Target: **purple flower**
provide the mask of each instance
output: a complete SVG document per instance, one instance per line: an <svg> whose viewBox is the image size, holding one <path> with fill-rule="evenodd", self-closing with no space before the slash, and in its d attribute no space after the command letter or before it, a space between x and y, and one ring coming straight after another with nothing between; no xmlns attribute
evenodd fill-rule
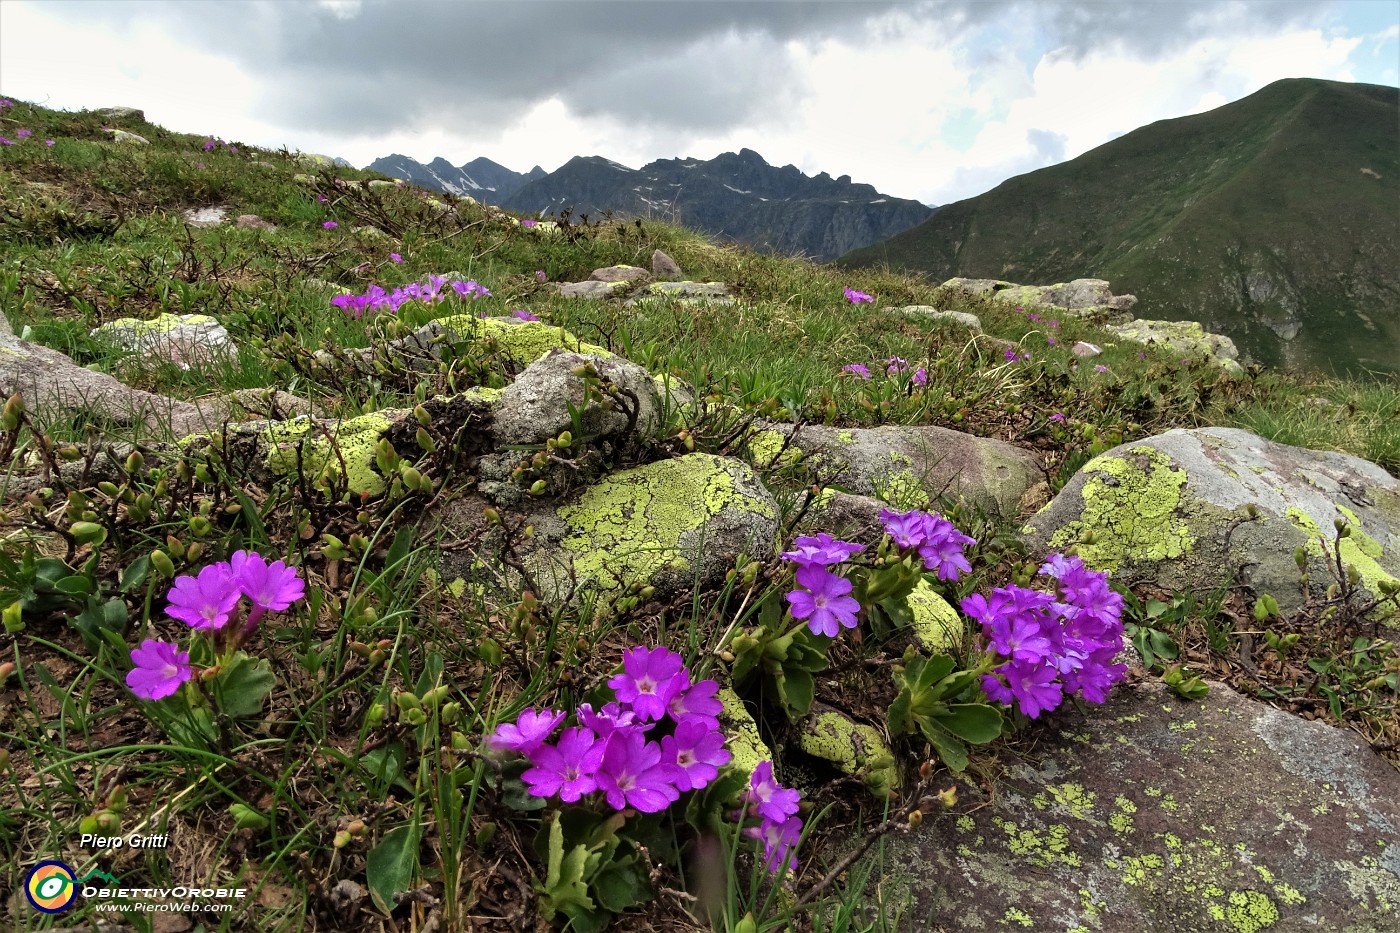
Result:
<svg viewBox="0 0 1400 933"><path fill-rule="evenodd" d="M1058 320L1052 320L1048 322L1048 326L1052 328L1058 328L1059 324Z"/></svg>
<svg viewBox="0 0 1400 933"><path fill-rule="evenodd" d="M565 713L546 709L537 712L534 708L526 708L519 716L516 723L500 723L488 741L490 747L496 750L510 750L529 757L543 744L565 717Z"/></svg>
<svg viewBox="0 0 1400 933"><path fill-rule="evenodd" d="M1040 626L1027 615L1018 613L1012 616L998 616L986 629L991 644L997 653L1014 661L1030 664L1035 664L1049 657L1052 652L1051 642L1042 631Z"/></svg>
<svg viewBox="0 0 1400 933"><path fill-rule="evenodd" d="M22 128L16 131L16 138L24 138L28 137L32 135L32 131L28 129Z"/></svg>
<svg viewBox="0 0 1400 933"><path fill-rule="evenodd" d="M215 148L217 144L214 139L209 139L202 147L202 151L206 152L210 151Z"/></svg>
<svg viewBox="0 0 1400 933"><path fill-rule="evenodd" d="M719 715L723 709L723 703L717 698L718 682L707 679L697 682L686 689L675 692L668 704L668 713L673 720L678 723L689 720L699 721L711 729L719 729Z"/></svg>
<svg viewBox="0 0 1400 933"><path fill-rule="evenodd" d="M557 794L562 801L572 803L597 789L596 773L603 757L605 743L598 742L596 737L589 729L575 727L564 730L557 746L540 745L529 758L534 766L523 773L520 779L529 786L528 794L539 797L549 797Z"/></svg>
<svg viewBox="0 0 1400 933"><path fill-rule="evenodd" d="M615 732L633 728L637 718L635 713L630 709L624 709L616 702L609 702L596 712L590 703L582 703L577 710L578 719L601 739L606 739ZM643 731L650 727L642 726Z"/></svg>
<svg viewBox="0 0 1400 933"><path fill-rule="evenodd" d="M200 630L221 629L227 622L241 595L230 566L226 561L205 566L195 578L184 574L176 578L168 596L169 604L165 610L168 615Z"/></svg>
<svg viewBox="0 0 1400 933"><path fill-rule="evenodd" d="M398 264L402 264L404 260L401 254L392 251L389 255L391 261Z"/></svg>
<svg viewBox="0 0 1400 933"><path fill-rule="evenodd" d="M751 773L750 786L745 793L746 800L756 805L757 812L764 821L780 824L796 814L799 808L800 794L797 790L785 788L774 779L772 772L772 761L765 760L760 762Z"/></svg>
<svg viewBox="0 0 1400 933"><path fill-rule="evenodd" d="M684 674L684 662L681 656L662 646L649 650L641 645L624 652L623 673L615 676L607 682L613 688L620 703L629 704L639 720L646 723L666 716L667 705L676 692L689 686L688 676Z"/></svg>
<svg viewBox="0 0 1400 933"><path fill-rule="evenodd" d="M1047 337L1047 346L1055 346L1056 344L1055 338L1051 337Z"/></svg>
<svg viewBox="0 0 1400 933"><path fill-rule="evenodd" d="M882 509L879 515L886 533L890 535L896 545L902 549L913 549L921 545L928 536L928 514L918 510L912 510L905 513L897 513L887 509Z"/></svg>
<svg viewBox="0 0 1400 933"><path fill-rule="evenodd" d="M1108 368L1107 366L1100 364L1095 364L1095 371L1099 373L1107 372Z"/></svg>
<svg viewBox="0 0 1400 933"><path fill-rule="evenodd" d="M8 108L14 106L14 101L7 99L0 99L0 109Z"/></svg>
<svg viewBox="0 0 1400 933"><path fill-rule="evenodd" d="M277 560L270 564L259 553L240 550L230 556L229 563L239 590L253 602L254 606L265 610L280 611L287 609L294 602L304 596L304 583L299 577L296 568L287 566L283 561Z"/></svg>
<svg viewBox="0 0 1400 933"><path fill-rule="evenodd" d="M1035 719L1043 712L1055 709L1063 700L1063 686L1056 681L1057 673L1055 668L1047 665L1025 666L1012 662L997 669L1006 677L1008 688L1020 711L1030 718Z"/></svg>
<svg viewBox="0 0 1400 933"><path fill-rule="evenodd" d="M46 139L44 142L45 145L51 147L56 143L53 139Z"/></svg>
<svg viewBox="0 0 1400 933"><path fill-rule="evenodd" d="M134 667L126 676L126 683L137 696L144 699L157 700L175 693L181 684L193 676L188 653L180 651L175 644L153 640L144 640L139 648L131 650L130 654Z"/></svg>
<svg viewBox="0 0 1400 933"><path fill-rule="evenodd" d="M912 378L912 383L917 386L926 386L928 379L926 370L922 367L920 367L915 372Z"/></svg>
<svg viewBox="0 0 1400 933"><path fill-rule="evenodd" d="M1057 412L1050 416L1049 420L1054 421L1064 422L1067 420L1065 414Z"/></svg>
<svg viewBox="0 0 1400 933"><path fill-rule="evenodd" d="M317 194L316 199L317 203L328 203L328 199L323 195Z"/></svg>
<svg viewBox="0 0 1400 933"><path fill-rule="evenodd" d="M603 793L609 805L619 811L629 807L645 813L660 812L679 798L679 791L675 785L676 766L663 763L662 748L656 743L647 741L640 732L615 735L605 743L606 747L597 775L597 789Z"/></svg>
<svg viewBox="0 0 1400 933"><path fill-rule="evenodd" d="M869 368L862 364L857 363L847 365L841 368L841 372L847 372L852 373L858 376L863 380L869 380L871 376Z"/></svg>
<svg viewBox="0 0 1400 933"><path fill-rule="evenodd" d="M844 562L854 554L865 550L867 546L835 539L824 531L815 536L800 536L795 540L796 550L783 553L782 558L796 562L802 565L818 565L823 566Z"/></svg>
<svg viewBox="0 0 1400 933"><path fill-rule="evenodd" d="M675 767L674 782L678 790L692 790L704 787L717 776L718 768L730 761L731 755L724 747L725 738L723 733L711 728L704 722L698 719L687 719L676 726L674 734L661 740L662 760Z"/></svg>
<svg viewBox="0 0 1400 933"><path fill-rule="evenodd" d="M1004 359L1011 361L1015 361L1017 358L1017 351L1013 349L1007 349L1004 353Z"/></svg>
<svg viewBox="0 0 1400 933"><path fill-rule="evenodd" d="M545 270L536 270L535 277L538 282L543 283L547 281L547 276Z"/></svg>
<svg viewBox="0 0 1400 933"><path fill-rule="evenodd" d="M338 227L337 221L324 221L322 225L324 229L334 229Z"/></svg>
<svg viewBox="0 0 1400 933"><path fill-rule="evenodd" d="M893 375L905 371L908 367L907 361L902 358L896 356L886 359L886 375Z"/></svg>
<svg viewBox="0 0 1400 933"><path fill-rule="evenodd" d="M873 296L853 289L845 286L844 291L845 299L851 303L869 303L874 301Z"/></svg>
<svg viewBox="0 0 1400 933"><path fill-rule="evenodd" d="M4 136L0 136L0 145L15 145L14 141Z"/></svg>
<svg viewBox="0 0 1400 933"><path fill-rule="evenodd" d="M835 638L841 627L854 628L857 624L856 614L860 611L860 602L847 595L853 588L852 582L827 571L823 566L808 564L799 567L796 573L797 583L803 588L788 593L786 599L791 605L790 611L794 619L807 620L808 627L813 633Z"/></svg>
<svg viewBox="0 0 1400 933"><path fill-rule="evenodd" d="M533 219L522 219L519 221L519 225L525 227L532 227L536 226L538 222Z"/></svg>
<svg viewBox="0 0 1400 933"><path fill-rule="evenodd" d="M528 311L523 309L520 309L512 312L512 316L523 321L539 321L539 318Z"/></svg>
<svg viewBox="0 0 1400 933"><path fill-rule="evenodd" d="M799 842L803 823L799 817L793 816L781 822L763 821L759 826L746 828L743 834L763 842L767 868L771 872L776 872L782 869L785 864L789 870L796 869L796 860L789 854Z"/></svg>

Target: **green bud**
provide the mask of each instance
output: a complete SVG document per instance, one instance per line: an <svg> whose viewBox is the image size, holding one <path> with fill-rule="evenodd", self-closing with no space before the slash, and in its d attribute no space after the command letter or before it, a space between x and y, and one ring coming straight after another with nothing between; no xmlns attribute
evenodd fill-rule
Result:
<svg viewBox="0 0 1400 933"><path fill-rule="evenodd" d="M0 417L0 424L6 431L15 431L19 426L20 418L24 411L22 396L17 393L10 397L4 406L3 413Z"/></svg>
<svg viewBox="0 0 1400 933"><path fill-rule="evenodd" d="M423 481L423 475L415 468L406 466L402 468L401 474L405 488L415 490L419 489Z"/></svg>
<svg viewBox="0 0 1400 933"><path fill-rule="evenodd" d="M503 649L494 639L485 638L478 644L477 651L479 657L490 668L498 667L503 661Z"/></svg>
<svg viewBox="0 0 1400 933"><path fill-rule="evenodd" d="M420 405L416 405L413 410L413 415L420 425L425 428L431 426L432 422L431 415Z"/></svg>
<svg viewBox="0 0 1400 933"><path fill-rule="evenodd" d="M450 725L457 721L461 712L461 704L456 701L444 703L439 713L440 721L445 724Z"/></svg>
<svg viewBox="0 0 1400 933"><path fill-rule="evenodd" d="M106 528L93 522L85 521L74 522L69 530L78 544L86 544L101 545L106 539L108 533Z"/></svg>
<svg viewBox="0 0 1400 933"><path fill-rule="evenodd" d="M450 688L445 683L431 689L423 695L421 702L423 707L429 709L436 709L449 694Z"/></svg>
<svg viewBox="0 0 1400 933"><path fill-rule="evenodd" d="M189 520L188 526L192 533L198 537L202 537L208 535L212 529L212 526L208 519L200 515L195 515Z"/></svg>
<svg viewBox="0 0 1400 933"><path fill-rule="evenodd" d="M1359 584L1361 580L1361 574L1358 568L1352 564L1345 565L1348 582L1350 585L1355 586Z"/></svg>
<svg viewBox="0 0 1400 933"><path fill-rule="evenodd" d="M416 710L421 709L421 701L416 695L408 691L402 691L395 695L395 702L401 713L411 710Z"/></svg>
<svg viewBox="0 0 1400 933"><path fill-rule="evenodd" d="M483 850L490 844L497 834L498 827L495 822L488 821L482 824L478 830L475 837L476 846L478 850Z"/></svg>
<svg viewBox="0 0 1400 933"><path fill-rule="evenodd" d="M1343 518L1336 518L1333 523L1339 537L1344 538L1350 537L1351 532L1349 524Z"/></svg>
<svg viewBox="0 0 1400 933"><path fill-rule="evenodd" d="M98 490L107 496L115 498L119 495L119 488L113 483L109 481L100 481L97 485Z"/></svg>
<svg viewBox="0 0 1400 933"><path fill-rule="evenodd" d="M198 561L204 549L204 544L200 542L193 542L186 550L186 557L189 562L194 563Z"/></svg>
<svg viewBox="0 0 1400 933"><path fill-rule="evenodd" d="M450 736L450 744L453 750L458 751L465 751L470 750L472 746L472 739L460 731L453 730Z"/></svg>
<svg viewBox="0 0 1400 933"><path fill-rule="evenodd" d="M133 475L140 471L144 465L144 456L138 451L133 450L127 459L125 465L126 472Z"/></svg>
<svg viewBox="0 0 1400 933"><path fill-rule="evenodd" d="M1307 557L1304 546L1297 546L1294 550L1294 557L1295 563L1300 571L1306 569Z"/></svg>
<svg viewBox="0 0 1400 933"><path fill-rule="evenodd" d="M340 830L335 833L333 840L333 848L337 849L341 849L348 845L352 840L352 836L348 830Z"/></svg>
<svg viewBox="0 0 1400 933"><path fill-rule="evenodd" d="M530 488L530 494L538 496L544 494L547 489L547 484L545 480L541 479L535 481Z"/></svg>
<svg viewBox="0 0 1400 933"><path fill-rule="evenodd" d="M1246 505L1246 512L1249 518L1253 519L1257 518L1258 512L1258 508L1256 503L1251 502Z"/></svg>
<svg viewBox="0 0 1400 933"><path fill-rule="evenodd" d="M425 452L432 453L437 449L436 444L429 432L423 427L418 428L415 436L418 446Z"/></svg>
<svg viewBox="0 0 1400 933"><path fill-rule="evenodd" d="M22 601L16 600L3 610L3 622L6 633L11 635L20 633L25 628L22 616Z"/></svg>
<svg viewBox="0 0 1400 933"><path fill-rule="evenodd" d="M560 448L566 449L570 447L572 443L572 434L570 430L565 430L557 437L557 446Z"/></svg>
<svg viewBox="0 0 1400 933"><path fill-rule="evenodd" d="M365 724L368 729L375 729L382 725L388 713L388 709L386 705L382 704L373 704L367 709L365 717Z"/></svg>

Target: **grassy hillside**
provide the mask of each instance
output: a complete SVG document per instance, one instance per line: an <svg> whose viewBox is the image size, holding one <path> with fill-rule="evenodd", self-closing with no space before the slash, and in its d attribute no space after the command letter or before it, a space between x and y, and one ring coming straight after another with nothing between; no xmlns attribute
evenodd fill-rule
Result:
<svg viewBox="0 0 1400 933"><path fill-rule="evenodd" d="M986 194L945 206L921 226L837 260L842 267L863 268L882 263L944 281L954 275L997 278L1042 285L1083 276L1109 278L1116 292L1138 295L1138 318L1195 321L1233 338L1245 354L1272 367L1400 375L1400 92L1393 88L1303 79L1277 81L1245 99L1202 114L1149 124L1068 162L1010 179Z"/></svg>
<svg viewBox="0 0 1400 933"><path fill-rule="evenodd" d="M0 929L52 929L21 897L27 867L52 857L138 884L238 883L253 892L231 912L201 914L202 930L546 930L551 904L577 903L568 874L590 858L614 858L626 930L902 930L898 910L869 903L859 868L839 871L855 840L885 814L826 773L806 778L808 831L788 890L776 890L748 838L696 835L684 817L642 824L648 845L621 854L605 826L593 850L559 859L537 798L525 798L481 740L525 707L561 709L598 695L626 645L664 644L716 673L759 605L780 606L792 568L780 561L738 568L722 589L600 616L582 607L542 605L532 594L454 591L435 574L458 537L424 533L423 516L471 501L434 466L397 494L329 502L302 476L267 484L186 457L80 411L39 416L2 398L6 485L39 476L34 493L5 499L0 537ZM653 446L610 454L614 470L698 451L737 457L757 416L842 426L928 423L999 438L1035 452L1053 494L1095 453L1175 427L1240 426L1281 442L1353 453L1400 473L1400 391L1391 383L1299 378L1256 366L1233 380L1208 364L1112 341L1078 320L1049 324L888 271L846 271L715 243L695 233L653 221L568 226L550 237L489 206L393 185L361 186L372 174L126 119L118 126L149 144L115 138L100 114L56 112L21 102L1 109L0 309L16 335L143 389L183 399L224 398L240 388L280 388L324 417L344 419L510 382L521 367L490 351L362 375L316 365L313 354L330 347L369 347L446 314L529 314L697 387L697 403L670 412ZM229 689L214 705L196 682L157 702L138 700L126 686L131 650L150 634L183 627L164 614L175 575L191 576L244 548L289 563L307 581L305 599L269 615L249 644L258 660L205 671ZM1280 692L1394 750L1400 728L1371 648L1353 649L1340 621L1296 645ZM1161 656L1169 645L1192 673L1233 678L1236 623L1249 607L1130 591L1130 616ZM184 369L135 357L89 335L98 324L165 313L209 314L228 328L240 351L228 365ZM739 300L731 307L564 300L550 286L614 264L648 265L654 249L667 251L692 280L727 282ZM964 593L1029 579L1037 560L1014 539L1019 522L940 502L942 511L976 541ZM330 302L337 292L420 283L433 274L473 280L491 292L354 318ZM762 478L778 495L786 541L820 476L777 459ZM835 649L824 681L888 671L899 659L876 653L873 637ZM979 314L987 335L906 317L895 308L926 303ZM167 849L80 849L79 833L169 835ZM889 698L848 691L852 714L883 723ZM145 444L145 453L113 455L119 482L90 480L118 442ZM976 749L963 781L994 784L993 756ZM945 768L932 767L912 802L955 783ZM186 210L227 208L222 226L190 226ZM688 859L708 844L715 874L696 879ZM1081 338L1106 347L1083 365L1066 349ZM241 716L225 708L237 685L257 700ZM90 922L99 916L84 902L56 922ZM126 922L151 930L151 915L131 912ZM235 226L250 213L277 228ZM842 372L851 363L870 367L870 380ZM885 375L892 356L908 361L905 372ZM852 305L846 287L875 297ZM695 800L702 817L723 802Z"/></svg>

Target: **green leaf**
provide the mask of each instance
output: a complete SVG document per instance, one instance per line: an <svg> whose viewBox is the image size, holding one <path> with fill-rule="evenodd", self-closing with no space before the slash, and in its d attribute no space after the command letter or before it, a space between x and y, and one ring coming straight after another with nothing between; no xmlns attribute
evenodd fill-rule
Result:
<svg viewBox="0 0 1400 933"><path fill-rule="evenodd" d="M919 724L923 734L940 758L952 771L959 772L965 770L969 762L966 747L962 742L930 720L921 720Z"/></svg>
<svg viewBox="0 0 1400 933"><path fill-rule="evenodd" d="M149 554L142 554L123 570L119 584L119 592L128 593L142 584L148 575L151 567Z"/></svg>
<svg viewBox="0 0 1400 933"><path fill-rule="evenodd" d="M414 822L391 829L366 856L366 877L371 897L377 907L386 914L391 913L395 905L395 895L409 890L418 867L418 853L421 828Z"/></svg>
<svg viewBox="0 0 1400 933"><path fill-rule="evenodd" d="M796 720L806 715L810 709L814 698L815 685L813 676L805 670L786 669L776 680L778 691L785 710L791 719Z"/></svg>
<svg viewBox="0 0 1400 933"><path fill-rule="evenodd" d="M235 829L245 829L264 830L271 824L271 820L265 815L253 808L241 803L232 803L229 808L229 812L234 817Z"/></svg>
<svg viewBox="0 0 1400 933"><path fill-rule="evenodd" d="M82 596L90 594L93 589L93 581L84 575L72 574L57 580L53 585L58 592L68 595Z"/></svg>
<svg viewBox="0 0 1400 933"><path fill-rule="evenodd" d="M565 853L563 829L557 817L550 825L548 840L548 852L546 877L542 885L536 881L536 886L543 896L541 905L547 920L552 920L557 912L567 912L572 918L574 914L566 909L572 906L582 912L592 912L596 904L589 898L584 876L588 853L587 847L581 845L573 846Z"/></svg>
<svg viewBox="0 0 1400 933"><path fill-rule="evenodd" d="M937 723L962 740L972 744L985 744L1000 736L1003 724L1003 717L1001 711L987 704L975 703L949 704L949 713L938 718Z"/></svg>
<svg viewBox="0 0 1400 933"><path fill-rule="evenodd" d="M268 695L275 685L276 679L266 659L254 659L245 652L239 650L227 663L223 664L211 684L218 707L226 715L232 718L247 718L259 715Z"/></svg>
<svg viewBox="0 0 1400 933"><path fill-rule="evenodd" d="M650 898L651 892L644 870L640 867L638 858L634 854L621 859L615 858L604 863L590 883L598 905L615 914L645 902Z"/></svg>
<svg viewBox="0 0 1400 933"><path fill-rule="evenodd" d="M103 632L123 633L128 620L128 610L123 600L115 597L104 602L99 602L98 598L90 596L83 611L72 618L70 623L82 636L89 650L96 652L99 645L108 640Z"/></svg>
<svg viewBox="0 0 1400 933"><path fill-rule="evenodd" d="M395 782L402 773L405 757L405 749L401 742L392 742L366 752L359 759L359 765L376 782L386 786Z"/></svg>

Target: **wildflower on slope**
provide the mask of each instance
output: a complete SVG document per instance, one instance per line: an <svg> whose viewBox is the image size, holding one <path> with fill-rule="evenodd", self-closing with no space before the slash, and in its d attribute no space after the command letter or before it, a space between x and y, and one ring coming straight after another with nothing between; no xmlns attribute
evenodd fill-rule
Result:
<svg viewBox="0 0 1400 933"><path fill-rule="evenodd" d="M487 743L493 749L514 751L529 757L542 745L565 718L565 713L546 709L538 711L529 707L521 712L516 722L499 724Z"/></svg>
<svg viewBox="0 0 1400 933"><path fill-rule="evenodd" d="M179 651L177 646L171 643L147 639L143 641L140 648L132 649L130 655L135 667L126 675L126 683L139 698L155 700L174 694L183 682L192 678L193 674L188 652Z"/></svg>
<svg viewBox="0 0 1400 933"><path fill-rule="evenodd" d="M854 554L865 550L867 546L835 539L824 531L815 536L800 536L795 540L796 550L785 552L781 555L783 559L792 561L801 565L815 565L824 566L844 562Z"/></svg>
<svg viewBox="0 0 1400 933"><path fill-rule="evenodd" d="M0 145L15 145L14 141L4 136L0 136Z"/></svg>
<svg viewBox="0 0 1400 933"><path fill-rule="evenodd" d="M0 109L8 108L14 106L14 101L7 99L0 99Z"/></svg>
<svg viewBox="0 0 1400 933"><path fill-rule="evenodd" d="M856 375L863 380L869 380L871 376L869 368L862 364L857 363L847 365L841 368L841 372L848 372Z"/></svg>
<svg viewBox="0 0 1400 933"><path fill-rule="evenodd" d="M22 128L16 131L16 138L23 138L28 137L32 135L32 130Z"/></svg>
<svg viewBox="0 0 1400 933"><path fill-rule="evenodd" d="M597 789L603 793L609 805L618 811L629 807L645 813L659 812L680 798L674 782L674 766L663 763L662 748L656 743L647 741L642 733L633 731L623 735L616 735L608 741L597 774Z"/></svg>
<svg viewBox="0 0 1400 933"><path fill-rule="evenodd" d="M662 761L675 766L674 779L677 788L682 791L703 788L718 775L718 768L731 760L731 753L724 748L725 735L700 719L687 719L677 725L673 735L661 739Z"/></svg>
<svg viewBox="0 0 1400 933"><path fill-rule="evenodd" d="M914 385L922 387L927 385L928 378L926 370L922 367L920 367L914 373L911 380Z"/></svg>
<svg viewBox="0 0 1400 933"><path fill-rule="evenodd" d="M390 260L397 264L402 264L404 261L402 255L396 252L391 252L389 255Z"/></svg>
<svg viewBox="0 0 1400 933"><path fill-rule="evenodd" d="M789 855L791 851L799 842L803 823L799 817L793 816L781 822L763 821L759 826L746 828L743 834L763 842L767 868L771 872L777 872L786 864L790 870L796 867L796 860Z"/></svg>
<svg viewBox="0 0 1400 933"><path fill-rule="evenodd" d="M597 789L596 772L602 759L606 743L599 742L594 734L586 728L574 727L563 731L557 746L541 745L528 757L534 766L523 773L520 778L529 788L530 796L547 797L558 795L564 802L575 802Z"/></svg>
<svg viewBox="0 0 1400 933"><path fill-rule="evenodd" d="M907 361L900 357L895 356L886 360L886 375L893 375L907 370L908 366Z"/></svg>
<svg viewBox="0 0 1400 933"><path fill-rule="evenodd" d="M720 725L718 717L723 709L723 704L717 697L718 683L710 678L694 683L689 687L674 694L668 704L668 713L673 720L678 723L688 720L703 722L709 729L718 729Z"/></svg>
<svg viewBox="0 0 1400 933"><path fill-rule="evenodd" d="M820 565L804 565L796 571L797 582L801 588L786 594L793 618L807 621L808 628L815 634L836 637L841 627L854 628L857 624L856 614L860 611L859 601L847 595L854 588L851 581L830 572Z"/></svg>
<svg viewBox="0 0 1400 933"><path fill-rule="evenodd" d="M251 630L266 611L282 611L304 595L304 583L299 577L296 569L279 560L270 564L260 554L239 550L230 557L229 564L238 590L254 603L245 627Z"/></svg>
<svg viewBox="0 0 1400 933"><path fill-rule="evenodd" d="M745 792L745 800L754 804L760 817L768 822L781 823L798 812L800 797L798 790L785 788L774 779L772 771L773 766L771 761L766 760L759 763L751 773L750 786Z"/></svg>
<svg viewBox="0 0 1400 933"><path fill-rule="evenodd" d="M325 221L322 225L324 229L334 229L338 227L337 222L333 221Z"/></svg>
<svg viewBox="0 0 1400 933"><path fill-rule="evenodd" d="M853 289L848 286L844 288L844 292L845 298L852 304L869 303L875 300L871 295Z"/></svg>
<svg viewBox="0 0 1400 933"><path fill-rule="evenodd" d="M511 313L513 317L523 321L539 321L538 317L528 311L523 309L519 309Z"/></svg>
<svg viewBox="0 0 1400 933"><path fill-rule="evenodd" d="M229 564L222 562L206 566L194 577L183 575L176 578L168 596L169 603L166 613L198 630L220 629L226 624L241 595Z"/></svg>
<svg viewBox="0 0 1400 933"><path fill-rule="evenodd" d="M643 647L632 648L624 653L623 672L608 680L608 686L614 689L619 703L630 704L638 719L643 722L659 720L666 715L667 705L675 693L689 686L689 677L683 673L684 661L681 656L662 646L649 650Z"/></svg>
<svg viewBox="0 0 1400 933"><path fill-rule="evenodd" d="M47 139L43 141L45 145L51 147L56 144L53 139Z"/></svg>

